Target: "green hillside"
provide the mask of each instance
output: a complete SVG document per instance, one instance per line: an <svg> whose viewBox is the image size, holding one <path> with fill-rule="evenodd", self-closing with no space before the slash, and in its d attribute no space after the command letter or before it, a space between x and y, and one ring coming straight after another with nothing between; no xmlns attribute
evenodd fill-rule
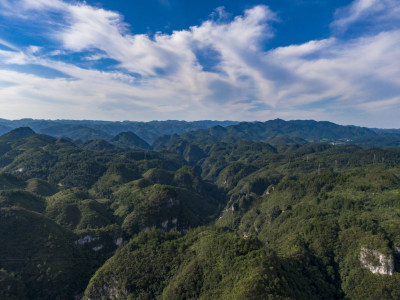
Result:
<svg viewBox="0 0 400 300"><path fill-rule="evenodd" d="M113 298L130 299L256 299L264 298L266 294L272 299L319 299L324 296L334 296L334 288L323 281L318 270L311 270L305 277L296 269L300 262L290 262L279 258L267 252L261 242L255 239L243 239L235 233L209 228L199 228L182 236L176 232L165 233L160 231L151 230L140 234L118 252L100 268L92 278L85 292L87 299Z"/></svg>
<svg viewBox="0 0 400 300"><path fill-rule="evenodd" d="M28 128L17 129L0 137L0 299L161 299L400 299L400 149L383 147L365 148L356 145L316 142L309 140L327 129L333 138L352 133L354 139L375 136L366 129L305 121L286 123L280 119L267 123L243 123L225 128L221 126L158 139L157 150L130 149L101 140L79 142L37 134ZM261 135L274 144L242 138ZM277 126L270 138L266 132L266 124ZM295 135L310 131L303 139Z"/></svg>
<svg viewBox="0 0 400 300"><path fill-rule="evenodd" d="M128 149L138 149L149 150L152 148L151 147L148 143L132 132L121 132L112 139L111 142L115 145L121 148Z"/></svg>
<svg viewBox="0 0 400 300"><path fill-rule="evenodd" d="M13 282L10 289L0 289L0 297L4 299L23 297L18 299L70 299L77 295L86 284L92 268L89 258L74 244L74 235L47 218L40 214L23 209L15 208L0 208L0 259L2 276Z"/></svg>

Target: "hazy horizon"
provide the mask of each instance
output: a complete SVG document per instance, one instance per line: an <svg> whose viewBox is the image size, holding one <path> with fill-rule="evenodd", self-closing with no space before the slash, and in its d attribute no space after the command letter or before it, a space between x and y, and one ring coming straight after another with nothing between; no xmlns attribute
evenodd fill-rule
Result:
<svg viewBox="0 0 400 300"><path fill-rule="evenodd" d="M112 120L90 119L49 119L51 118L45 119L38 119L26 117L27 118L15 119L0 118L2 120L11 121L9 122L26 120L41 121L61 121L84 122L121 122L119 123L128 122L138 122L142 123L157 122L166 122L170 121L185 122L202 122L206 121L215 122L238 122L236 123L246 122L251 123L256 122L260 122L262 123L275 120L280 119L287 122L294 121L309 121L324 122L328 122L343 126L348 126L363 127L375 129L400 129L400 127L372 127L354 124L343 124L326 120L302 119L290 119L276 118L262 121L258 120L244 121L236 120L232 120L224 119L226 120L208 119L188 120L180 119L176 119L154 120L143 121L133 120Z"/></svg>

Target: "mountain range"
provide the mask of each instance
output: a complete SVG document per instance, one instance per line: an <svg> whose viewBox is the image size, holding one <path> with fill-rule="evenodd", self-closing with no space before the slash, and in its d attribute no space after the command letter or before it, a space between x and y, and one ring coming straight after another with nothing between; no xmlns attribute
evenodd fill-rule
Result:
<svg viewBox="0 0 400 300"><path fill-rule="evenodd" d="M157 136L152 144L132 131L117 131L104 138L88 136L74 140L70 137L46 135L26 126L15 128L0 136L0 299L396 299L400 297L400 192L400 167L399 136L396 130L390 131L338 125L329 122L272 120L272 121L218 125L179 133L169 129L171 134Z"/></svg>
<svg viewBox="0 0 400 300"><path fill-rule="evenodd" d="M262 122L210 121L195 121L191 122L170 120L166 121L137 122L125 121L121 122L99 121L51 120L42 120L24 119L12 121L0 119L0 135L19 127L29 127L36 132L59 138L63 137L82 143L95 140L103 140L123 148L132 146L144 149L159 148L174 144L178 141L184 140L189 142L206 143L222 140L229 142L243 139L266 142L272 145L289 144L299 144L323 142L339 145L346 144L355 144L364 147L395 147L400 146L400 129L382 129L353 126L344 126L325 121L321 122L310 120L302 120L286 121L279 119Z"/></svg>

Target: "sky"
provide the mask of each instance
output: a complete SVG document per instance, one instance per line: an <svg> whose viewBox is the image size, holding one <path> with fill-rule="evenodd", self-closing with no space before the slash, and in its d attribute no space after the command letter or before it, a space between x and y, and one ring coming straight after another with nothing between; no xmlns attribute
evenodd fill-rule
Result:
<svg viewBox="0 0 400 300"><path fill-rule="evenodd" d="M264 121L277 118L288 120L299 119L327 120L335 123L384 128L400 128L400 0L222 0L145 0L89 0L85 1L41 0L0 0L0 118L131 120L141 121L174 119L179 120L211 120Z"/></svg>

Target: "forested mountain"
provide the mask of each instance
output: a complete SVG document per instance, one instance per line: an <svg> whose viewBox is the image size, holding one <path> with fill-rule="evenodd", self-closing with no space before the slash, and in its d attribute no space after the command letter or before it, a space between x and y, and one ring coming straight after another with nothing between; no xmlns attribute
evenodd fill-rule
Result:
<svg viewBox="0 0 400 300"><path fill-rule="evenodd" d="M154 139L162 135L169 134L181 134L193 130L209 128L217 125L226 126L239 123L232 121L195 121L191 122L170 120L166 121L137 122L129 121L118 122L106 121L74 120L38 120L32 119L10 120L0 119L0 135L17 128L22 127L30 127L36 132L56 137L65 137L74 140L79 140L83 141L101 139L110 140L115 136L122 132L133 132L148 143L152 143Z"/></svg>
<svg viewBox="0 0 400 300"><path fill-rule="evenodd" d="M121 148L129 149L133 148L137 148L145 150L150 150L151 146L145 141L132 132L121 132L112 139L111 142L115 145Z"/></svg>
<svg viewBox="0 0 400 300"><path fill-rule="evenodd" d="M242 139L266 142L272 145L290 145L320 142L330 143L338 145L349 144L356 144L366 148L377 147L395 147L400 146L400 131L396 129L381 129L352 126L343 126L328 122L319 122L311 120L304 120L286 121L279 119L262 122L209 121L195 121L191 122L170 120L166 121L137 122L125 121L121 122L101 121L45 120L24 119L12 121L0 119L0 135L20 127L29 127L36 132L59 138L64 137L82 143L97 140L103 140L124 148L132 148L132 133L136 136L133 148L150 149L149 144L157 149L176 144L183 140L197 144L207 143L219 141L234 142ZM128 132L131 137L127 138ZM119 141L122 137L123 142Z"/></svg>
<svg viewBox="0 0 400 300"><path fill-rule="evenodd" d="M367 138L375 142L384 135L374 130L349 126L345 127L326 122L273 120L265 123L242 123L225 128L221 126L158 138L152 149L142 136L133 133L113 134L111 138L74 141L40 134L27 127L16 128L0 137L0 299L297 299L400 299L400 148L370 148L364 143L361 147L350 143ZM389 132L390 143L398 143L395 132ZM339 139L350 139L339 146Z"/></svg>
<svg viewBox="0 0 400 300"><path fill-rule="evenodd" d="M244 122L226 127L216 126L206 129L188 132L179 136L175 134L157 138L153 143L153 147L157 149L165 148L182 141L186 141L200 145L219 141L230 142L236 142L245 139L245 140L266 142L273 145L303 144L308 143L322 142L329 143L336 145L355 144L365 147L391 147L400 146L400 133L394 130L389 131L383 130L374 130L363 127L349 126L343 126L328 122L319 122L310 120L285 121L280 119L263 122Z"/></svg>

